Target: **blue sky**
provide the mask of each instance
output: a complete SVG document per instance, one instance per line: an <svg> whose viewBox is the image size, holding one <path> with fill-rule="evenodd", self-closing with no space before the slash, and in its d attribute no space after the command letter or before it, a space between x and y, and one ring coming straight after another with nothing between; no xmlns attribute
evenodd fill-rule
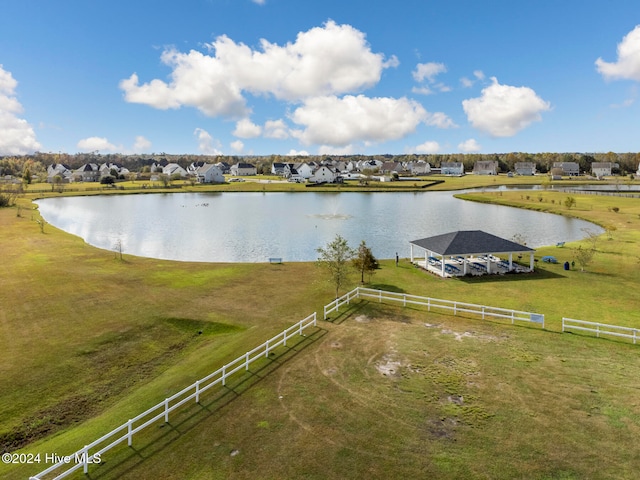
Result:
<svg viewBox="0 0 640 480"><path fill-rule="evenodd" d="M0 155L19 155L33 152L190 153L235 155L559 152L640 152L640 4L637 0L407 1L177 0L4 0L0 6Z"/></svg>

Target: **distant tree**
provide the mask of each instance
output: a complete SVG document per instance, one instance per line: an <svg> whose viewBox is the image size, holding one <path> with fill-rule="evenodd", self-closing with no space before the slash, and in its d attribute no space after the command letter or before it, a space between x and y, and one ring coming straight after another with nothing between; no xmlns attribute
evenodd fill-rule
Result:
<svg viewBox="0 0 640 480"><path fill-rule="evenodd" d="M363 240L359 246L352 261L354 266L361 276L361 283L364 283L364 276L366 272L369 276L369 279L375 272L375 270L379 268L379 264L377 260L373 255L370 248L365 244L367 243Z"/></svg>
<svg viewBox="0 0 640 480"><path fill-rule="evenodd" d="M62 187L63 182L63 178L62 176L58 174L59 175L55 175L52 180L52 191L58 186L60 190Z"/></svg>
<svg viewBox="0 0 640 480"><path fill-rule="evenodd" d="M168 187L171 183L171 178L166 174L160 174L158 177L164 188Z"/></svg>
<svg viewBox="0 0 640 480"><path fill-rule="evenodd" d="M24 184L27 185L31 184L32 180L31 172L29 168L27 166L24 170L22 178Z"/></svg>
<svg viewBox="0 0 640 480"><path fill-rule="evenodd" d="M337 234L334 239L324 247L317 248L317 251L320 255L316 263L320 267L329 273L330 281L335 288L335 292L336 298L338 298L340 289L347 280L351 269L350 262L354 255L354 251L350 248L346 239Z"/></svg>
<svg viewBox="0 0 640 480"><path fill-rule="evenodd" d="M105 175L107 176L103 176L100 180L100 183L104 185L111 185L115 183L115 179L114 177L110 175Z"/></svg>
<svg viewBox="0 0 640 480"><path fill-rule="evenodd" d="M576 205L576 201L574 197L570 196L569 196L565 199L564 204L568 209L570 209Z"/></svg>
<svg viewBox="0 0 640 480"><path fill-rule="evenodd" d="M584 248L580 246L573 251L575 259L581 267L581 271L584 271L587 266L591 263L594 257L596 251L595 248Z"/></svg>

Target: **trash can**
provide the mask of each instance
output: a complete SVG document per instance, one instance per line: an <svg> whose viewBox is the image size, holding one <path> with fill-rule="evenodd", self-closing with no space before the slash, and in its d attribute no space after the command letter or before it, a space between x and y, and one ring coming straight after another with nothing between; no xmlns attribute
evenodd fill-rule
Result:
<svg viewBox="0 0 640 480"><path fill-rule="evenodd" d="M568 261L567 260L564 264L564 270L570 270L570 265Z"/></svg>

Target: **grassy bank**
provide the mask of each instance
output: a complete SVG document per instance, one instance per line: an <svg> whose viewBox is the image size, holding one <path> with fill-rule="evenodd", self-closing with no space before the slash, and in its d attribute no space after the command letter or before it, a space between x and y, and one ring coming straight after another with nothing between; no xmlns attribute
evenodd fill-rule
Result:
<svg viewBox="0 0 640 480"><path fill-rule="evenodd" d="M129 467L134 478L158 478L175 471L175 478L318 477L390 476L398 455L408 456L404 472L410 476L514 478L624 478L640 413L633 391L638 387L637 346L431 316L418 312L363 304L357 314L335 324L324 324L314 340L235 394L233 401L218 400L168 437L132 460L126 450L102 466L104 479L125 476ZM206 374L329 302L332 290L312 264L206 264L171 262L125 256L124 261L47 225L43 234L26 199L21 200L22 209L0 209L0 243L3 247L3 282L0 291L0 434L8 451L27 444L26 451L69 453ZM443 280L427 275L402 260L399 267L385 261L372 279L374 286L430 296L546 313L548 329L558 332L561 316L640 327L639 258L640 202L616 197L576 196L577 204L569 210L563 204L566 194L546 191L529 195L517 192L475 194L474 199L579 216L614 229L598 240L596 257L586 271L564 271L561 265L541 265L537 274L479 279ZM617 437L621 442L610 463L618 462L617 476L598 475L592 457L611 448ZM23 478L43 468L0 466L0 473L8 478ZM553 253L562 262L573 259L572 245L540 249L536 256ZM386 358L400 365L393 376L377 375ZM442 330L473 331L473 337L457 340ZM543 440L552 427L554 444L566 445L562 452ZM572 424L589 421L588 436ZM538 465L546 456L554 459L546 470ZM524 425L525 435L513 435L514 425ZM488 459L482 459L482 451L493 441ZM425 328L424 322L443 328Z"/></svg>

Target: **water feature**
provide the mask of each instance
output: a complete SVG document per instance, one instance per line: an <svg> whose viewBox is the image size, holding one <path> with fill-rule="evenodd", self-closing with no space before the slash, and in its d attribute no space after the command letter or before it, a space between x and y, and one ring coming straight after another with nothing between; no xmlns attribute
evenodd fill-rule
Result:
<svg viewBox="0 0 640 480"><path fill-rule="evenodd" d="M314 261L317 257L316 248L326 245L337 233L346 238L354 249L364 239L377 258L394 258L397 251L401 257L409 256L409 241L457 230L483 230L510 240L518 233L532 248L585 238L585 228L597 233L603 231L589 222L560 216L495 205L482 204L455 199L452 192L355 193L290 192L285 193L241 192L219 193L184 193L50 198L37 201L42 215L48 223L80 237L90 244L111 251L121 244L123 253L148 257L186 261L229 262L266 262L269 257L280 257L285 261Z"/></svg>

